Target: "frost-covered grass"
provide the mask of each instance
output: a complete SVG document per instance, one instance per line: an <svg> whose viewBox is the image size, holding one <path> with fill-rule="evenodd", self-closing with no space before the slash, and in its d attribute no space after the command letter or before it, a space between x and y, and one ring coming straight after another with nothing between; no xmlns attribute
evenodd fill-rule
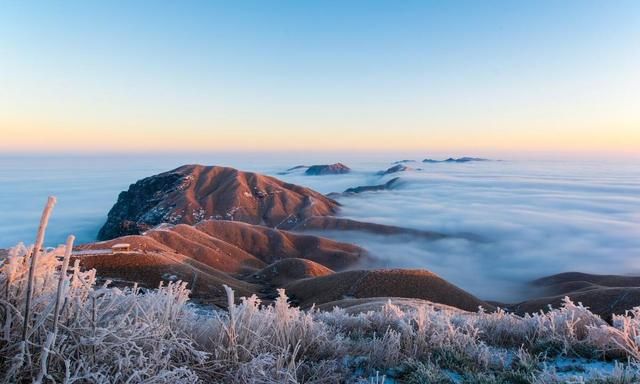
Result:
<svg viewBox="0 0 640 384"><path fill-rule="evenodd" d="M567 299L561 308L522 317L500 311L471 313L425 305L402 307L389 302L376 311L354 314L338 308L331 311L304 311L289 305L284 290L273 305L265 306L254 296L235 302L232 291L228 288L229 311L204 312L189 304L189 292L184 282L172 283L147 292L136 287L122 289L96 284L95 270L82 271L77 264L65 269L65 247L39 253L32 280L32 298L26 323L24 316L33 248L18 244L0 266L0 382L159 383L225 382L230 383L324 383L347 382L380 383L404 382L409 383L635 383L640 379L640 308L615 318L610 326L587 309Z"/></svg>
<svg viewBox="0 0 640 384"><path fill-rule="evenodd" d="M352 315L339 308L329 311L303 311L289 305L283 290L273 306L262 306L258 297L243 298L237 305L229 288L229 311L202 312L188 304L188 291L184 283L173 283L149 292L137 288L121 289L95 285L95 271L81 271L77 264L67 273L61 270L64 247L41 254L37 264L26 344L22 342L24 305L31 249L20 245L12 249L0 270L1 372L4 381L105 382L186 383L198 380L248 383L343 382L364 381L421 383L426 382L454 383L459 382L563 382L574 377L584 377L595 383L625 383L640 380L640 371L634 362L638 360L640 317L638 308L624 316L616 316L611 327L588 310L567 300L563 307L549 312L520 317L500 311L493 313L469 313L423 305L408 309L388 303L376 311ZM53 331L58 282L62 275L63 279L58 331Z"/></svg>

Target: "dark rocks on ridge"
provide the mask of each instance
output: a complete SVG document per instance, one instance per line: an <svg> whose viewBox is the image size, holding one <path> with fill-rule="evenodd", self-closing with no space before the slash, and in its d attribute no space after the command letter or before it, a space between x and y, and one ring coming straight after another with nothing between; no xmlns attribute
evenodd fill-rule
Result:
<svg viewBox="0 0 640 384"><path fill-rule="evenodd" d="M130 186L128 190L121 192L116 203L110 211L106 222L99 232L98 239L105 240L125 235L136 235L161 223L180 224L195 224L206 219L223 219L285 229L293 227L297 223L313 216L333 215L337 212L339 204L333 200L311 189L281 181L272 177L249 172L244 172L228 167L193 165L186 165L176 169L140 180Z"/></svg>

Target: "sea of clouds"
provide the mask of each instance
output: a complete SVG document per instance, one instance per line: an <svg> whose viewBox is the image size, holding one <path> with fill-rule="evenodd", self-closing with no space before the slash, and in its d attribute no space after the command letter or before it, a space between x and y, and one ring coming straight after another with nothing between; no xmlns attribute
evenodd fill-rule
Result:
<svg viewBox="0 0 640 384"><path fill-rule="evenodd" d="M369 164L348 175L316 177L305 176L300 172L284 176L288 180L305 184L324 192L341 191L350 186L380 184L399 175L402 182L394 190L339 197L343 215L354 219L452 234L471 233L481 236L482 241L455 239L432 241L406 236L380 236L350 232L325 232L326 236L359 244L370 250L377 259L376 267L427 268L482 298L511 302L535 295L524 283L543 276L568 271L620 274L640 274L640 168L628 163L517 161L494 161L458 164L435 164L411 163L407 166L422 169L381 177L375 175L376 165L380 168L383 164Z"/></svg>
<svg viewBox="0 0 640 384"><path fill-rule="evenodd" d="M405 164L416 170L385 176L375 175L402 157L344 159L354 172L345 175L307 176L300 170L282 175L283 171L300 161L293 158L254 156L231 157L221 153L217 156L72 158L0 158L0 248L12 246L19 241L33 242L39 216L47 195L56 194L59 202L54 212L47 238L48 245L63 243L67 234L76 233L79 242L92 241L119 193L140 178L171 169L186 163L223 164L246 170L263 172L294 183L305 185L324 193L340 192L350 187L381 184L399 175L401 183L393 190L338 197L342 206L341 215L359 220L452 234L473 233L483 241L473 241L457 238L435 241L408 236L383 236L354 232L322 232L325 236L361 245L370 251L376 261L364 267L426 268L484 299L513 302L534 294L525 283L536 278L567 271L621 274L640 274L640 167L635 162L577 161L502 161L428 164L419 162ZM315 159L304 158L307 164L343 160L337 156Z"/></svg>

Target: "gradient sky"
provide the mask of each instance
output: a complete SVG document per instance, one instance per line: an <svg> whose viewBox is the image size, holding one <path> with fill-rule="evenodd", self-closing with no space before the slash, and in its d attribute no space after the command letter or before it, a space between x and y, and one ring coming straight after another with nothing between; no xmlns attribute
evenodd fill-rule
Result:
<svg viewBox="0 0 640 384"><path fill-rule="evenodd" d="M143 151L274 150L359 150L522 151L595 151L640 154L640 1L441 1L99 1L0 1L0 151Z"/></svg>

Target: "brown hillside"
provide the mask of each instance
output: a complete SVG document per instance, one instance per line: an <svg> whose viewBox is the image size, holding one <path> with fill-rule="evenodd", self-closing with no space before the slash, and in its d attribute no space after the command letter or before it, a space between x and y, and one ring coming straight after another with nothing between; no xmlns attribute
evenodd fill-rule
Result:
<svg viewBox="0 0 640 384"><path fill-rule="evenodd" d="M192 290L192 297L198 300L226 307L226 301L223 284L230 286L238 293L238 297L250 295L259 290L257 286L234 278L226 274L183 255L172 252L163 251L146 253L140 252L123 253L77 257L80 261L81 266L88 269L95 268L99 276L103 279L112 279L116 283L126 285L134 283L146 288L157 288L160 283L180 280L189 283L188 287Z"/></svg>
<svg viewBox="0 0 640 384"><path fill-rule="evenodd" d="M346 299L380 297L397 297L422 299L452 306L469 311L477 311L479 306L489 309L493 309L491 305L478 299L465 291L447 282L435 274L425 270L408 270L395 269L391 270L353 271L347 271L325 276L293 282L286 287L288 293L303 307L308 307L314 304L321 304Z"/></svg>
<svg viewBox="0 0 640 384"><path fill-rule="evenodd" d="M252 273L276 261L291 258L302 258L314 261L332 269L342 269L355 265L361 258L366 256L366 251L358 246L315 236L296 234L285 231L242 223L220 220L207 220L195 226L185 225L165 225L145 232L144 236L139 235L122 237L108 241L82 245L79 249L108 250L116 243L129 243L134 251L161 251L184 255L219 271L237 274Z"/></svg>
<svg viewBox="0 0 640 384"><path fill-rule="evenodd" d="M322 237L300 234L242 223L225 221L208 220L194 226L199 230L244 250L266 263L272 263L281 259L290 258L302 258L314 261L334 270L340 270L356 264L360 260L366 257L366 251L355 245L339 242Z"/></svg>
<svg viewBox="0 0 640 384"><path fill-rule="evenodd" d="M338 203L323 195L308 188L284 182L272 177L249 172L244 172L228 167L193 165L186 165L173 170L143 179L130 186L128 190L121 193L117 202L109 212L107 221L100 231L97 238L104 240L130 234L138 234L161 223L183 224L194 224L205 219L224 219L286 229L309 217L336 214L338 207Z"/></svg>
<svg viewBox="0 0 640 384"><path fill-rule="evenodd" d="M235 246L217 238L211 236L188 225L177 225L177 226L161 230L151 230L145 233L145 236L152 238L176 251L221 271L232 273L237 273L243 270L250 269L260 269L267 265L256 257Z"/></svg>
<svg viewBox="0 0 640 384"><path fill-rule="evenodd" d="M294 258L280 260L251 275L252 281L258 283L267 285L271 287L280 288L294 281L302 279L324 276L334 273L331 269L310 260Z"/></svg>

